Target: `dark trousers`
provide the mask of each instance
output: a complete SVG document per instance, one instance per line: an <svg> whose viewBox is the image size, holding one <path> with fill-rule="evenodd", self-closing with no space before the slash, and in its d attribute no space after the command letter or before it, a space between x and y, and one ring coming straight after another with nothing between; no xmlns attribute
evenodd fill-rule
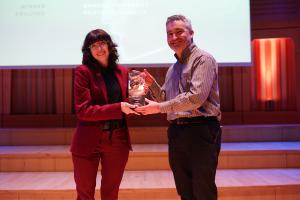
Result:
<svg viewBox="0 0 300 200"><path fill-rule="evenodd" d="M129 151L128 143L126 138L125 132L119 131L114 131L110 142L109 133L103 132L102 138L94 152L88 156L81 156L73 154L72 155L74 170L74 177L76 184L77 196L77 200L94 200L95 189L96 185L96 179L98 170L99 162L101 162L101 200L118 200L118 195L119 187L121 182L126 164L128 159Z"/></svg>
<svg viewBox="0 0 300 200"><path fill-rule="evenodd" d="M218 161L218 156L220 151L221 141L221 131L219 122L216 120L210 120L199 123L183 124L179 125L174 123L170 125L168 129L169 149L169 161L174 177L177 191L182 200L217 200L217 188L215 182L215 178Z"/></svg>

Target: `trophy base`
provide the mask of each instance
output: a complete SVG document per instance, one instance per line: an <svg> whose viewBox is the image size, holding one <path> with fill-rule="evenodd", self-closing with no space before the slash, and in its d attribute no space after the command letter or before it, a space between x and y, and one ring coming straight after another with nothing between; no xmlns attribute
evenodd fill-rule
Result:
<svg viewBox="0 0 300 200"><path fill-rule="evenodd" d="M145 97L144 95L142 96L129 96L129 103L134 105L141 106L145 105Z"/></svg>

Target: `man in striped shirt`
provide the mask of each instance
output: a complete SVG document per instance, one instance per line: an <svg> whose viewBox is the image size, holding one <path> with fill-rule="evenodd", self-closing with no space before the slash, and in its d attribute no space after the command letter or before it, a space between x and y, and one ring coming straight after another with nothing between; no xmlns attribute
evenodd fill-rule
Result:
<svg viewBox="0 0 300 200"><path fill-rule="evenodd" d="M214 58L208 53L198 48L193 42L193 37L194 33L189 19L182 15L173 15L168 18L166 24L168 44L175 53L177 62L168 69L164 85L160 87L153 77L145 70L144 72L146 85L150 90L152 95L156 101L151 101L146 98L147 105L135 109L144 115L158 113L167 113L167 118L170 123L168 130L169 156L169 161L174 177L177 191L182 200L217 200L217 188L215 182L216 171L221 142L221 131L219 122L221 117L218 81L218 67Z"/></svg>

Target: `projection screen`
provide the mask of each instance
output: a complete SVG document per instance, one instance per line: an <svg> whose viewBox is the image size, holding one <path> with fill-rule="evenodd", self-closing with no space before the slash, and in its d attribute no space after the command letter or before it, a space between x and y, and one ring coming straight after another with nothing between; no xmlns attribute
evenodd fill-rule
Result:
<svg viewBox="0 0 300 200"><path fill-rule="evenodd" d="M167 66L175 61L174 54L167 45L165 22L168 16L175 14L182 14L191 19L194 31L194 41L198 47L205 50L213 55L221 66L249 66L251 63L250 4L248 0L143 0L0 0L0 25L1 29L0 46L0 68L21 68L74 67L81 63L82 56L81 47L86 34L93 29L101 28L110 33L113 39L118 45L120 57L119 63L131 67L152 67Z"/></svg>

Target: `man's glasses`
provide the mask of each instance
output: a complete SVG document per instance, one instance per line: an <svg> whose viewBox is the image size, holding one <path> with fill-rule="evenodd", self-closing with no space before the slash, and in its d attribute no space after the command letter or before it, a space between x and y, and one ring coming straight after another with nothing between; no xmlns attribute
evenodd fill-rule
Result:
<svg viewBox="0 0 300 200"><path fill-rule="evenodd" d="M89 46L90 49L96 51L94 50L99 50L103 48L107 43L105 42L97 42Z"/></svg>

